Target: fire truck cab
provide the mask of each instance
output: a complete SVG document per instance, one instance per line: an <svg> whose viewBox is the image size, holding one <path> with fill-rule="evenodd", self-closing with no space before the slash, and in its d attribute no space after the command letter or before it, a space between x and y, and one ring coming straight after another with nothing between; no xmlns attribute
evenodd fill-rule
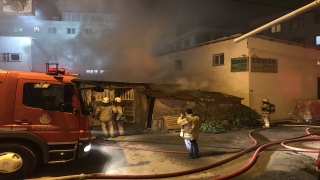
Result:
<svg viewBox="0 0 320 180"><path fill-rule="evenodd" d="M91 134L89 124L89 108L86 102L84 93L85 81L73 76L61 75L58 73L49 73L21 72L16 71L0 70L0 179L5 179L20 178L24 176L32 170L38 162L45 163L58 163L71 161L84 156L89 153L91 146Z"/></svg>

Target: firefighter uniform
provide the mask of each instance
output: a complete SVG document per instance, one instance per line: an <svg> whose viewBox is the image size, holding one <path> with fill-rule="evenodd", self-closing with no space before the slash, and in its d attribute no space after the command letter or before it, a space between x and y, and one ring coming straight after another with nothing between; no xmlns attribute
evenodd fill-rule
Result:
<svg viewBox="0 0 320 180"><path fill-rule="evenodd" d="M263 99L261 105L261 109L262 117L264 121L264 123L265 123L263 127L265 128L269 128L270 126L270 118L271 114L270 109L270 103L268 99Z"/></svg>
<svg viewBox="0 0 320 180"><path fill-rule="evenodd" d="M197 116L192 115L192 110L190 109L186 109L186 115L185 117L181 114L177 121L177 124L182 125L181 131L180 134L181 137L184 138L185 144L189 154L187 157L188 159L192 159L200 157L199 156L199 150L197 142L198 137L199 137L201 122L199 117Z"/></svg>
<svg viewBox="0 0 320 180"><path fill-rule="evenodd" d="M124 134L123 122L124 120L124 109L121 105L121 99L120 97L116 97L114 100L114 104L112 109L113 109L114 114L115 118L114 116L115 121L114 122L117 133L115 134L120 134L118 135L123 136Z"/></svg>
<svg viewBox="0 0 320 180"><path fill-rule="evenodd" d="M113 122L114 112L113 114L113 109L110 102L109 97L108 99L107 97L103 99L103 103L99 106L97 107L96 112L96 118L98 118L101 122L101 126L103 133L105 137L112 136L110 137L115 137L114 127Z"/></svg>

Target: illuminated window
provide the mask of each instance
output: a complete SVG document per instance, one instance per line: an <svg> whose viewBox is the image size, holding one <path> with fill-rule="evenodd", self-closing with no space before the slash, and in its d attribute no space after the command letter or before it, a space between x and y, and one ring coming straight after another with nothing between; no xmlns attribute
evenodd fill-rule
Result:
<svg viewBox="0 0 320 180"><path fill-rule="evenodd" d="M219 53L221 54L213 54L212 65L213 66L225 65L224 64L224 53Z"/></svg>
<svg viewBox="0 0 320 180"><path fill-rule="evenodd" d="M182 60L176 60L175 63L175 70L182 70Z"/></svg>
<svg viewBox="0 0 320 180"><path fill-rule="evenodd" d="M21 62L22 58L22 55L19 53L0 53L0 61L5 62Z"/></svg>
<svg viewBox="0 0 320 180"><path fill-rule="evenodd" d="M14 27L13 30L13 32L22 32L22 28L20 27Z"/></svg>
<svg viewBox="0 0 320 180"><path fill-rule="evenodd" d="M297 28L304 27L304 19L302 18L298 18L300 19L295 19L291 21L291 29L296 29Z"/></svg>
<svg viewBox="0 0 320 180"><path fill-rule="evenodd" d="M48 33L55 34L57 33L57 29L54 27L50 28L48 28Z"/></svg>
<svg viewBox="0 0 320 180"><path fill-rule="evenodd" d="M88 34L92 34L92 29L91 28L87 28L86 30L85 28L85 33Z"/></svg>
<svg viewBox="0 0 320 180"><path fill-rule="evenodd" d="M320 45L320 36L316 36L316 45Z"/></svg>
<svg viewBox="0 0 320 180"><path fill-rule="evenodd" d="M281 24L278 24L274 26L273 25L271 29L271 33L281 32Z"/></svg>
<svg viewBox="0 0 320 180"><path fill-rule="evenodd" d="M75 28L67 28L67 34L75 34L76 31Z"/></svg>
<svg viewBox="0 0 320 180"><path fill-rule="evenodd" d="M40 28L38 27L34 27L34 31L35 33L39 33L40 32Z"/></svg>

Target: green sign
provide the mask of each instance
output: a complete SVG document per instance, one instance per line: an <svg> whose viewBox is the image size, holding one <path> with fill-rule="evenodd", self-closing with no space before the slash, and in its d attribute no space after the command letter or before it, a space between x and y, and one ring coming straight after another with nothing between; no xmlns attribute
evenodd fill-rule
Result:
<svg viewBox="0 0 320 180"><path fill-rule="evenodd" d="M231 58L231 72L243 72L248 71L248 59L249 61L248 57L242 57L238 58Z"/></svg>
<svg viewBox="0 0 320 180"><path fill-rule="evenodd" d="M277 73L278 71L278 61L277 59L265 58L251 57L251 72L258 72L273 73Z"/></svg>

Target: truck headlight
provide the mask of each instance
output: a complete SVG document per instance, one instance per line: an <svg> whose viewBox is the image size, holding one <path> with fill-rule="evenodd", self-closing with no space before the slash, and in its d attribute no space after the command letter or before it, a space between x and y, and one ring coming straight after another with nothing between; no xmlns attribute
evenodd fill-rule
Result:
<svg viewBox="0 0 320 180"><path fill-rule="evenodd" d="M84 152L86 152L90 151L91 147L91 143L84 148Z"/></svg>

